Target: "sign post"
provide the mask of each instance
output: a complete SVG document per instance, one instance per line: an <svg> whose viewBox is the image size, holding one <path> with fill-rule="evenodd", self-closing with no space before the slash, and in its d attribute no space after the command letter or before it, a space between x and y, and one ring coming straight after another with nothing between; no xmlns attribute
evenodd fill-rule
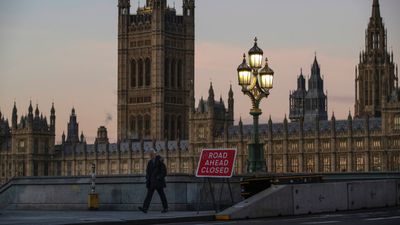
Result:
<svg viewBox="0 0 400 225"><path fill-rule="evenodd" d="M233 174L233 170L235 163L237 149L203 149L199 158L198 166L196 172L196 177L200 177L207 178L214 207L217 212L218 210L216 204L214 193L210 179L211 178L223 178L227 181L231 199L233 203L233 197L231 187L229 182L229 178L231 178ZM198 200L198 205L197 207L199 212L200 197L201 193L199 189ZM219 201L221 200L223 191L222 193L223 184L220 193ZM204 189L204 182L203 187Z"/></svg>

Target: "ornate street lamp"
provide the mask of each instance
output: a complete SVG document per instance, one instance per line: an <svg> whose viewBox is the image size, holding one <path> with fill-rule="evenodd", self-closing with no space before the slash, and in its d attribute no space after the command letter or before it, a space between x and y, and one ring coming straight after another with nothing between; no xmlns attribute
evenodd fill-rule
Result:
<svg viewBox="0 0 400 225"><path fill-rule="evenodd" d="M260 143L258 127L259 125L259 117L262 113L261 109L258 107L263 97L267 98L269 94L269 90L273 88L273 77L274 73L272 69L268 67L268 62L267 58L264 66L261 70L262 65L263 51L257 46L257 38L255 38L254 46L248 51L249 65L247 64L245 53L243 56L243 62L237 67L239 85L242 86L242 92L251 98L252 106L250 113L253 117L253 133L251 141L248 145L249 152L248 155L248 165L247 170L249 173L260 172L266 172L266 166L263 148L263 143Z"/></svg>

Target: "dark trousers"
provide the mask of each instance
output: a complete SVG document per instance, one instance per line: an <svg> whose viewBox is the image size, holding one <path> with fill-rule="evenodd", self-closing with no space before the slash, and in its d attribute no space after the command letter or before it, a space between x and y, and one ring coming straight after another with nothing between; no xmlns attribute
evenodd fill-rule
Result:
<svg viewBox="0 0 400 225"><path fill-rule="evenodd" d="M164 190L163 188L149 188L147 189L147 193L143 206L143 208L147 210L148 209L153 195L155 190L157 191L159 195L164 209L168 209L168 205L167 200L165 195Z"/></svg>

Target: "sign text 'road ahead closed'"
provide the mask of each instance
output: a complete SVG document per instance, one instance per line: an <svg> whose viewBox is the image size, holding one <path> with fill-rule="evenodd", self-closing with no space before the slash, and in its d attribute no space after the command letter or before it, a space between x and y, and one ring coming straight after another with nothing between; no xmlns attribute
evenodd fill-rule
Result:
<svg viewBox="0 0 400 225"><path fill-rule="evenodd" d="M197 170L196 175L198 177L219 177L223 178L232 177L234 164L236 155L236 149L203 149L200 156Z"/></svg>

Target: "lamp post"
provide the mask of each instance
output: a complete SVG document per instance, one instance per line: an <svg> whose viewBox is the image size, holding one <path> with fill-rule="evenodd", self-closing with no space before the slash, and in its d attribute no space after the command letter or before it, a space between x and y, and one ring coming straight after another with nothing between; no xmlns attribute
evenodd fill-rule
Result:
<svg viewBox="0 0 400 225"><path fill-rule="evenodd" d="M263 148L263 143L260 143L259 136L259 116L263 113L259 107L261 100L268 97L270 89L273 89L273 78L274 72L268 65L268 59L266 58L264 67L262 68L263 51L257 46L257 37L254 40L254 45L248 52L249 64L247 64L245 53L243 56L243 62L237 67L239 85L242 86L242 92L246 95L250 97L252 103L252 107L249 114L253 116L253 132L250 143L248 145L248 164L247 171L248 173L261 172L266 172L266 166Z"/></svg>

